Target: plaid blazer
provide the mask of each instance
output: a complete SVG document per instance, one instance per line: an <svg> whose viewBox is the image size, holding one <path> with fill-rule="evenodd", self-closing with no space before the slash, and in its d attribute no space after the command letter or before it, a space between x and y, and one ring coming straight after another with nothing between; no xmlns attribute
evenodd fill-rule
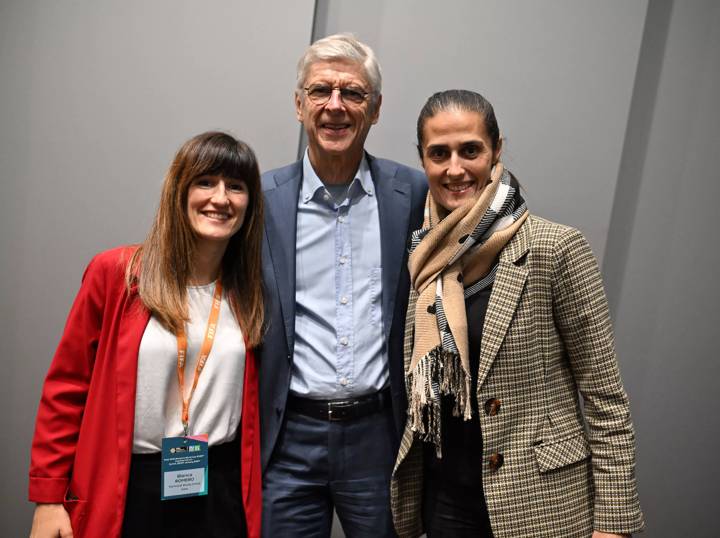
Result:
<svg viewBox="0 0 720 538"><path fill-rule="evenodd" d="M530 216L502 251L484 325L478 375L477 397L483 441L483 487L493 532L495 538L589 537L594 530L627 534L643 529L644 523L636 489L634 466L634 434L626 395L620 379L607 303L597 263L585 238L575 229ZM405 428L391 483L391 503L396 530L402 538L422 535L423 450L408 423ZM411 292L405 343L405 368L407 372L411 355L416 293ZM584 399L584 421L579 402L578 390Z"/></svg>

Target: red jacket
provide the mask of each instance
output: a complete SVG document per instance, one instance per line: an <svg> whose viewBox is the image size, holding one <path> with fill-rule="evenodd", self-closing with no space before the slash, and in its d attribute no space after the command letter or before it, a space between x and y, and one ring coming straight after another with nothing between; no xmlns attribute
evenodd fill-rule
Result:
<svg viewBox="0 0 720 538"><path fill-rule="evenodd" d="M123 518L132 449L138 353L141 340L150 316L134 291L127 292L124 281L125 266L134 248L122 247L98 254L87 267L82 284L68 317L65 329L44 384L32 447L29 490L29 501L47 503L63 503L70 516L75 537L120 536ZM259 537L261 518L261 487L257 368L253 351L247 348L241 423L241 439L242 493L249 537Z"/></svg>

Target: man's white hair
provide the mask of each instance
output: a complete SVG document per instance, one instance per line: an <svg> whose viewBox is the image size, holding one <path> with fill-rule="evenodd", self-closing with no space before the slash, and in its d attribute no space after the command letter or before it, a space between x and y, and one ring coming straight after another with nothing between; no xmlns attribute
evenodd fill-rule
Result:
<svg viewBox="0 0 720 538"><path fill-rule="evenodd" d="M336 60L352 62L362 65L367 80L370 85L371 103L375 104L381 92L382 80L380 67L372 48L356 39L352 34L342 33L329 36L316 41L308 48L298 62L297 67L297 86L296 91L300 96L304 88L308 70L313 63L320 61L327 61Z"/></svg>

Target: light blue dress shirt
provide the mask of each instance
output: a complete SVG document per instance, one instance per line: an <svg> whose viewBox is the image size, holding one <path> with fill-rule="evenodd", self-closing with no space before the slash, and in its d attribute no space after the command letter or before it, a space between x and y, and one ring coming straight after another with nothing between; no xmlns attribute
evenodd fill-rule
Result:
<svg viewBox="0 0 720 538"><path fill-rule="evenodd" d="M345 187L327 189L314 171L306 151L303 161L303 179L298 202L296 249L296 306L294 356L290 390L297 395L317 399L330 399L361 395L378 391L388 385L389 379L382 315L381 241L377 200L367 159L363 159L344 197Z"/></svg>

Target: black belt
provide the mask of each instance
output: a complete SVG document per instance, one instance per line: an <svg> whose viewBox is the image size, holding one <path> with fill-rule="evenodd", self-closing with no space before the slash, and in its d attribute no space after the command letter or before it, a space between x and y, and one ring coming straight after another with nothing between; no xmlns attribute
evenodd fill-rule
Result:
<svg viewBox="0 0 720 538"><path fill-rule="evenodd" d="M301 397L289 393L287 404L287 408L292 411L321 420L334 421L341 421L359 418L378 412L391 406L391 398L390 389L386 388L378 392L356 398L351 398L328 400L319 400Z"/></svg>

